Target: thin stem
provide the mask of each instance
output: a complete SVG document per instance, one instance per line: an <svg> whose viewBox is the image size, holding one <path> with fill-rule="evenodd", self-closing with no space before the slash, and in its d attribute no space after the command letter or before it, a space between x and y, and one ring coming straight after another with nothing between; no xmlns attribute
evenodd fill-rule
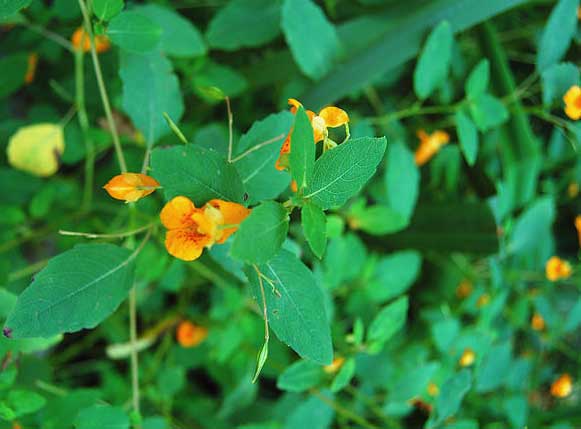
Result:
<svg viewBox="0 0 581 429"><path fill-rule="evenodd" d="M247 156L251 153L262 148L271 144L275 143L285 137L284 133L279 135L266 141L257 144L231 160L230 162L234 163L242 159Z"/></svg>
<svg viewBox="0 0 581 429"><path fill-rule="evenodd" d="M258 279L260 288L262 301L263 311L264 324L265 334L264 333L265 342L268 343L269 339L269 327L267 307L264 286L262 276L262 274L256 265L253 266L257 274Z"/></svg>
<svg viewBox="0 0 581 429"><path fill-rule="evenodd" d="M91 233L79 232L73 231L59 230L59 234L69 236L78 236L92 239L103 238L122 238L132 236L144 231L150 228L158 222L154 222L139 228L128 231L118 233L104 234Z"/></svg>
<svg viewBox="0 0 581 429"><path fill-rule="evenodd" d="M85 161L85 171L83 199L82 207L84 211L89 211L92 203L93 193L94 171L95 154L93 142L89 134L89 124L85 101L84 63L84 51L80 49L75 51L74 55L75 61L75 78L76 90L75 94L76 98L76 106L78 113L79 124L82 130L83 136L85 143L86 154ZM84 40L80 42L84 43Z"/></svg>
<svg viewBox="0 0 581 429"><path fill-rule="evenodd" d="M23 21L23 26L32 31L35 32L52 41L69 51L74 53L74 48L72 44L66 39L58 34L51 31L41 26L31 23L27 21Z"/></svg>
<svg viewBox="0 0 581 429"><path fill-rule="evenodd" d="M83 16L85 30L89 35L91 42L91 53L99 90L102 102L113 140L113 142L122 174L123 173L127 172L127 166L122 149L116 124L113 118L111 107L102 73L98 56L96 51L93 31L91 26L90 17L87 7L84 0L78 0L79 5Z"/></svg>
<svg viewBox="0 0 581 429"><path fill-rule="evenodd" d="M310 389L310 393L332 408L340 415L356 423L365 428L370 429L380 429L379 427L371 423L364 418L354 413L348 409L342 406L331 398L329 398L321 393L316 389Z"/></svg>
<svg viewBox="0 0 581 429"><path fill-rule="evenodd" d="M381 116L369 118L372 124L380 124L388 122L392 120L401 119L414 116L424 115L447 114L453 113L460 108L462 102L448 106L435 106L421 107L417 105L413 105L408 108Z"/></svg>
<svg viewBox="0 0 581 429"><path fill-rule="evenodd" d="M131 354L131 363L133 402L133 410L139 415L141 415L140 410L140 401L139 378L139 372L138 351L136 347L137 339L137 321L136 323L137 307L136 286L134 285L131 289L129 295L130 332Z"/></svg>
<svg viewBox="0 0 581 429"><path fill-rule="evenodd" d="M44 259L37 262L27 266L19 270L9 273L8 276L7 283L11 283L34 274L43 268L48 263L48 259Z"/></svg>
<svg viewBox="0 0 581 429"><path fill-rule="evenodd" d="M184 134L174 122L171 118L167 112L163 112L163 116L171 130L173 131L181 142L188 145L188 141Z"/></svg>
<svg viewBox="0 0 581 429"><path fill-rule="evenodd" d="M227 105L228 123L229 136L228 147L228 161L229 163L233 162L232 160L233 138L233 116L230 103L230 100L228 96L225 97L226 107Z"/></svg>

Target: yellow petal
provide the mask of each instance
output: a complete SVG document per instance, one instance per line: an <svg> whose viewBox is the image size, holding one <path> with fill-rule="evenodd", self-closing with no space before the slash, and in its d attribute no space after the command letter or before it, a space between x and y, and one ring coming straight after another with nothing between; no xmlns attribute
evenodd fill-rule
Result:
<svg viewBox="0 0 581 429"><path fill-rule="evenodd" d="M182 196L178 196L167 202L160 214L160 218L163 225L168 229L176 229L196 226L192 217L196 210L194 203L189 198Z"/></svg>
<svg viewBox="0 0 581 429"><path fill-rule="evenodd" d="M166 232L165 246L169 254L179 259L187 261L192 261L201 256L204 248L211 243L209 236L202 235L198 233L192 228L184 228L182 229L173 229Z"/></svg>
<svg viewBox="0 0 581 429"><path fill-rule="evenodd" d="M322 117L325 122L327 127L335 128L347 124L349 121L349 117L347 113L343 110L337 107L330 106L324 108L320 111L318 116Z"/></svg>
<svg viewBox="0 0 581 429"><path fill-rule="evenodd" d="M65 147L63 130L61 126L48 123L42 123L21 128L10 138L7 149L8 160L11 166L17 169L22 170L37 176L47 177L55 174L58 169L60 157L64 151Z"/></svg>
<svg viewBox="0 0 581 429"><path fill-rule="evenodd" d="M316 143L324 139L326 132L326 124L325 119L319 116L314 116L311 120L311 124L313 129L314 137L314 142Z"/></svg>
<svg viewBox="0 0 581 429"><path fill-rule="evenodd" d="M223 219L223 224L228 225L239 225L251 212L251 210L239 204L216 199L207 202L209 204L218 209L222 213ZM216 243L222 243L226 241L230 235L232 235L237 230L237 227L222 229L222 235Z"/></svg>

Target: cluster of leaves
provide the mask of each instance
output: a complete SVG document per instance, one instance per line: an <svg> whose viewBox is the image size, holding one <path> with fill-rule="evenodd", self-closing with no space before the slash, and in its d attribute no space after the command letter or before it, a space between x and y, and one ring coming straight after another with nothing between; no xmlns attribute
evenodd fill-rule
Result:
<svg viewBox="0 0 581 429"><path fill-rule="evenodd" d="M413 0L403 3L391 0L232 0L222 5L193 1L54 0L0 0L0 29L7 51L0 56L1 162L0 319L4 327L0 345L0 423L15 428L245 428L416 427L457 429L542 427L572 429L580 425L578 382L580 378L581 312L579 246L574 220L581 211L579 200L581 127L563 113L562 95L581 82L577 64L563 60L581 41L578 25L579 0L530 5L523 0ZM184 195L199 207L216 198L253 209L231 238L191 263L172 258L166 251L158 214L165 201ZM148 173L163 188L129 206L112 200L99 188L120 171ZM336 148L313 144L313 124L305 111L338 102L351 116L346 136L330 128ZM205 329L198 342L187 344L174 336L174 327L186 319ZM556 254L573 266L557 282L546 279L544 266ZM288 171L274 168L286 137L292 136ZM292 115L285 103L294 96L305 104ZM438 144L425 132L416 144L416 130L440 131ZM549 388L564 373L569 374L569 387ZM82 26L87 49L71 35ZM430 154L418 163L418 151Z"/></svg>

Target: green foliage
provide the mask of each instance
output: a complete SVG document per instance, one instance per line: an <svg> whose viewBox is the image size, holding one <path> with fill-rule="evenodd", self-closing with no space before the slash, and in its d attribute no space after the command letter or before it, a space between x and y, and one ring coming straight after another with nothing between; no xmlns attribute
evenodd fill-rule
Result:
<svg viewBox="0 0 581 429"><path fill-rule="evenodd" d="M414 90L418 97L423 100L431 95L442 83L447 76L450 64L452 54L453 34L449 22L443 21L430 34L420 54L414 73Z"/></svg>
<svg viewBox="0 0 581 429"><path fill-rule="evenodd" d="M409 219L413 213L419 193L420 181L420 176L418 168L415 163L413 154L404 143L399 141L389 144L387 151L387 162L384 179L386 190L386 198L391 208L398 213L405 219Z"/></svg>
<svg viewBox="0 0 581 429"><path fill-rule="evenodd" d="M462 111L458 111L455 116L455 121L456 129L461 149L466 160L469 165L474 165L478 154L479 140L477 128L470 118Z"/></svg>
<svg viewBox="0 0 581 429"><path fill-rule="evenodd" d="M561 101L563 96L571 86L580 84L580 73L578 67L571 63L559 63L548 67L542 72L543 92L543 104L550 105L556 100Z"/></svg>
<svg viewBox="0 0 581 429"><path fill-rule="evenodd" d="M404 326L406 321L409 301L407 296L403 296L393 302L382 308L372 321L367 334L367 341L369 342L370 352L375 353L379 352L384 344Z"/></svg>
<svg viewBox="0 0 581 429"><path fill-rule="evenodd" d="M107 34L111 41L116 44L124 50L135 53L145 53L153 50L158 44L161 38L163 31L161 27L144 15L136 12L128 11L121 13L111 20L107 30Z"/></svg>
<svg viewBox="0 0 581 429"><path fill-rule="evenodd" d="M104 21L108 21L119 14L123 10L124 6L124 0L93 0L93 11L98 18Z"/></svg>
<svg viewBox="0 0 581 429"><path fill-rule="evenodd" d="M105 405L96 405L80 411L75 424L75 429L95 429L99 428L104 429L128 429L130 426L130 422L128 417L125 413L122 408Z"/></svg>
<svg viewBox="0 0 581 429"><path fill-rule="evenodd" d="M290 168L292 176L296 183L297 189L301 191L311 183L315 161L315 150L313 134L313 129L304 109L300 107L295 116L295 121L292 133L292 149L290 155Z"/></svg>
<svg viewBox="0 0 581 429"><path fill-rule="evenodd" d="M322 209L312 202L308 202L301 208L301 219L303 231L306 239L312 251L318 258L322 258L327 244L326 217Z"/></svg>
<svg viewBox="0 0 581 429"><path fill-rule="evenodd" d="M0 0L0 19L3 19L12 15L19 11L21 9L29 6L32 0Z"/></svg>

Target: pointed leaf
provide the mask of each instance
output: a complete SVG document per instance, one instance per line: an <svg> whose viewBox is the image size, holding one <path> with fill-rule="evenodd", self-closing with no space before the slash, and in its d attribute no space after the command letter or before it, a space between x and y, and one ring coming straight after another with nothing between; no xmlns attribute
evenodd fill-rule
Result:
<svg viewBox="0 0 581 429"><path fill-rule="evenodd" d="M295 121L292 133L290 160L290 165L291 175L296 182L298 190L301 190L310 184L313 172L315 161L315 148L312 125L303 107L301 106L296 113L295 117Z"/></svg>
<svg viewBox="0 0 581 429"><path fill-rule="evenodd" d="M318 258L322 258L323 254L324 254L327 241L326 224L326 217L322 209L312 202L308 202L301 208L301 218L303 231L306 239L313 252Z"/></svg>

